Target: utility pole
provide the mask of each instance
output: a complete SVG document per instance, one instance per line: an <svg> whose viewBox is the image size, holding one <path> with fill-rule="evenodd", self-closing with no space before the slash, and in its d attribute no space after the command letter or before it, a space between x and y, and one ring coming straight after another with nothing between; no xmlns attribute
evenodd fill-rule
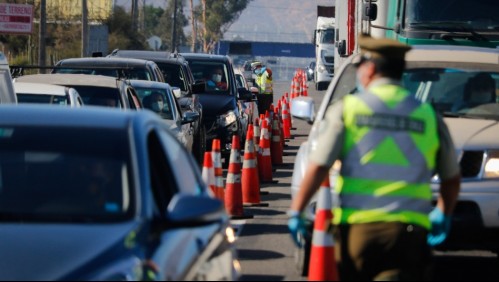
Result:
<svg viewBox="0 0 499 282"><path fill-rule="evenodd" d="M139 12L138 7L138 0L132 0L132 10L131 8L132 15L132 29L135 34L138 30L138 16Z"/></svg>
<svg viewBox="0 0 499 282"><path fill-rule="evenodd" d="M176 51L176 26L177 8L177 0L173 0L174 2L173 20L172 29L172 49L171 51L172 53Z"/></svg>
<svg viewBox="0 0 499 282"><path fill-rule="evenodd" d="M81 57L87 57L88 55L88 17L87 0L82 0L82 42Z"/></svg>
<svg viewBox="0 0 499 282"><path fill-rule="evenodd" d="M40 12L39 33L39 53L38 60L39 58L38 65L44 67L46 62L46 0L41 0L40 3Z"/></svg>

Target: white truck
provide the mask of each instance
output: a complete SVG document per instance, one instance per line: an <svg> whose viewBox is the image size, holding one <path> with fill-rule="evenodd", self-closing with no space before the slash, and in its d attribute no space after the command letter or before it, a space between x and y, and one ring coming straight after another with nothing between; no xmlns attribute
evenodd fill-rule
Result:
<svg viewBox="0 0 499 282"><path fill-rule="evenodd" d="M316 66L314 72L314 81L316 90L326 90L334 74L335 37L335 20L334 16L335 6L317 6L317 22L316 29L314 33L314 38L316 62Z"/></svg>
<svg viewBox="0 0 499 282"><path fill-rule="evenodd" d="M17 100L13 85L12 79L9 66L6 58L4 54L0 51L0 104L17 103Z"/></svg>

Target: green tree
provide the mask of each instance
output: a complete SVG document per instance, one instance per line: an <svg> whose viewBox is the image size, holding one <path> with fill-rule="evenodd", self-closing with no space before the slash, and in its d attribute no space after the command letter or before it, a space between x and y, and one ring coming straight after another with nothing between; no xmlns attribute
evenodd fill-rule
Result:
<svg viewBox="0 0 499 282"><path fill-rule="evenodd" d="M116 7L113 13L110 18L103 22L108 26L109 30L109 40L108 42L110 50L119 49L146 49L145 39L144 35L137 32L138 31L133 30L131 14L126 12L122 7Z"/></svg>
<svg viewBox="0 0 499 282"><path fill-rule="evenodd" d="M201 38L204 52L209 53L212 51L215 45L234 22L235 22L251 0L201 0L201 2L192 12L191 17L196 17L196 15L201 15L201 17L198 21L203 25ZM193 39L199 37L193 35Z"/></svg>
<svg viewBox="0 0 499 282"><path fill-rule="evenodd" d="M154 33L162 39L163 43L162 50L171 50L172 39L173 19L174 4L174 0L170 0L166 9L159 21L159 23L153 31ZM187 44L186 36L185 36L183 28L188 25L188 20L185 15L183 10L184 2L183 0L178 0L177 6L176 27L176 48L178 51L178 46Z"/></svg>

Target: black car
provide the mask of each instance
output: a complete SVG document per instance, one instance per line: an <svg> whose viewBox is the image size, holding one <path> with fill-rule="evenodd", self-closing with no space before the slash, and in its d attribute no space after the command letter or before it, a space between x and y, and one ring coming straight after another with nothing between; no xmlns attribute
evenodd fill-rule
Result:
<svg viewBox="0 0 499 282"><path fill-rule="evenodd" d="M158 66L152 61L138 59L124 58L84 57L86 58L75 58L63 59L56 63L56 68L52 69L52 73L62 73L85 74L100 75L130 79L145 80L152 81L165 82L164 78Z"/></svg>
<svg viewBox="0 0 499 282"><path fill-rule="evenodd" d="M187 61L183 57L178 54L174 54L164 51L127 50L122 50L116 49L107 56L113 58L133 58L146 60L155 62L163 74L165 81L172 86L180 88L181 94L177 99L181 107L182 112L198 112L200 117L198 121L192 123L192 128L194 135L194 141L192 153L201 166L206 148L206 130L203 125L203 111L202 106L196 94L204 92L204 83L196 83L193 76Z"/></svg>
<svg viewBox="0 0 499 282"><path fill-rule="evenodd" d="M229 56L192 53L182 53L181 55L189 62L189 66L196 81L206 83L206 91L198 96L203 108L204 122L207 132L207 149L211 150L212 140L216 138L221 139L221 150L222 156L225 160L227 166L230 155L232 135L239 135L242 144L244 144L249 118L243 111L243 101L252 101L252 93L245 88L238 88L232 64ZM220 83L224 84L224 88L211 87L211 75L215 69L222 70L222 75Z"/></svg>

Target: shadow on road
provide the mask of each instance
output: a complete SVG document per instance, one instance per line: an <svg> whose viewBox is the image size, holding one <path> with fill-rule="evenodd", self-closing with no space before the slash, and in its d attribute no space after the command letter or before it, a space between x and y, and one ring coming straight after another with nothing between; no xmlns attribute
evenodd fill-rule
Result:
<svg viewBox="0 0 499 282"><path fill-rule="evenodd" d="M285 234L289 237L289 231L286 225L277 225L275 223L271 224L250 224L246 227L244 228L243 229L239 237L243 237L250 236L266 234ZM247 227L250 226L252 227L250 228Z"/></svg>
<svg viewBox="0 0 499 282"><path fill-rule="evenodd" d="M250 249L252 250L244 249L239 249L237 250L238 254L238 258L241 260L250 259L252 260L256 258L257 259L262 260L271 259L275 259L284 257L285 256L281 253L272 251L264 250L258 250Z"/></svg>

